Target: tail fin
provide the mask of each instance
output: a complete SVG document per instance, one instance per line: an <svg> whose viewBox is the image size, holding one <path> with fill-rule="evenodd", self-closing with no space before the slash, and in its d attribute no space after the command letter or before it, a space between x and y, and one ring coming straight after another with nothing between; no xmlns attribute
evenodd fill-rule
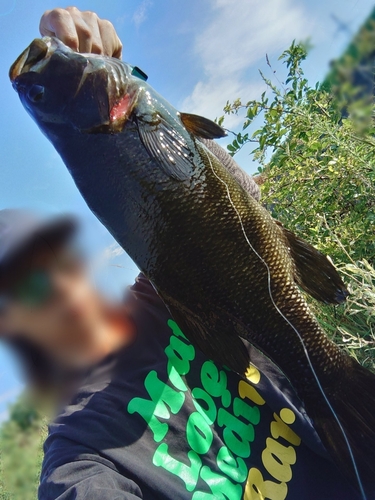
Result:
<svg viewBox="0 0 375 500"><path fill-rule="evenodd" d="M356 486L360 488L360 482L369 499L375 498L375 375L360 365L353 359L352 370L348 370L343 378L338 382L336 392L326 394L341 424L342 430L328 407L315 404L310 408L306 404L308 413L313 420L316 429L323 443L333 459L344 474ZM357 479L356 468L360 479ZM343 428L347 441L347 443L343 434ZM352 453L352 457L349 450L348 443Z"/></svg>

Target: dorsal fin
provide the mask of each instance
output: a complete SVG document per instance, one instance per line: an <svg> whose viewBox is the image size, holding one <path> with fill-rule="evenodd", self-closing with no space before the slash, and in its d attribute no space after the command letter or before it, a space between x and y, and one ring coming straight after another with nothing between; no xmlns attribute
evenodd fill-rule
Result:
<svg viewBox="0 0 375 500"><path fill-rule="evenodd" d="M209 139L213 139L225 137L227 134L223 128L214 122L208 119L198 115L185 113L180 113L180 117L183 124L187 130L196 136L202 138Z"/></svg>

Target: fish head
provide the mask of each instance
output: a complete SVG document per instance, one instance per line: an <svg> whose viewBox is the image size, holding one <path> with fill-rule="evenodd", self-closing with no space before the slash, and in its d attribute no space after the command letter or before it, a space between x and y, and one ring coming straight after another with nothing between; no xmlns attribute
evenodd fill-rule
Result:
<svg viewBox="0 0 375 500"><path fill-rule="evenodd" d="M60 126L71 127L82 132L115 132L119 130L131 113L138 93L138 88L131 74L132 66L113 58L91 54L78 54L53 37L45 37L33 41L11 66L9 74L13 87L18 93L22 103L28 112L46 134Z"/></svg>

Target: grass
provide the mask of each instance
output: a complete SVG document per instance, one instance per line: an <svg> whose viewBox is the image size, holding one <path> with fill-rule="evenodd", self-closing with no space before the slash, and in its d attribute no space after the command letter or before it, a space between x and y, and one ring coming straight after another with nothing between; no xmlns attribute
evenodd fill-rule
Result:
<svg viewBox="0 0 375 500"><path fill-rule="evenodd" d="M341 264L338 269L351 294L343 305L334 307L319 304L312 299L308 299L309 304L326 333L339 345L345 349L348 353L364 366L375 372L375 268L366 260Z"/></svg>

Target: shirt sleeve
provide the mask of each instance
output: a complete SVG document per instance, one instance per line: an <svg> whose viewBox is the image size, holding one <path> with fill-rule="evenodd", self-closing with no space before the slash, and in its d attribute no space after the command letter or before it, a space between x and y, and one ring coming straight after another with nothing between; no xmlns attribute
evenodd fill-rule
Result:
<svg viewBox="0 0 375 500"><path fill-rule="evenodd" d="M144 497L138 485L132 480L121 474L110 461L88 450L84 450L82 446L63 438L57 445L46 451L43 463L40 484L38 492L38 500L137 500Z"/></svg>

